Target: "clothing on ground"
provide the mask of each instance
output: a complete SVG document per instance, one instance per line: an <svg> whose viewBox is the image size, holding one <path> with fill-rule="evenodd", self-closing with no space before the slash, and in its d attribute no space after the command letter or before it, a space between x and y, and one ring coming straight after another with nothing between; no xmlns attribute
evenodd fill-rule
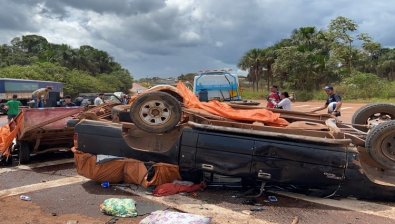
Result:
<svg viewBox="0 0 395 224"><path fill-rule="evenodd" d="M153 192L153 195L158 196L164 196L173 195L182 192L193 192L204 189L204 185L202 184L195 184L190 186L186 185L177 184L173 183L167 183L157 186Z"/></svg>
<svg viewBox="0 0 395 224"><path fill-rule="evenodd" d="M104 213L108 215L119 217L135 217L138 215L136 207L136 202L132 199L108 198L110 199L103 200L105 201L100 205L100 210Z"/></svg>
<svg viewBox="0 0 395 224"><path fill-rule="evenodd" d="M140 224L208 224L211 222L211 218L199 215L194 214L169 211L165 210L167 211L157 211L153 212L142 220L141 219Z"/></svg>

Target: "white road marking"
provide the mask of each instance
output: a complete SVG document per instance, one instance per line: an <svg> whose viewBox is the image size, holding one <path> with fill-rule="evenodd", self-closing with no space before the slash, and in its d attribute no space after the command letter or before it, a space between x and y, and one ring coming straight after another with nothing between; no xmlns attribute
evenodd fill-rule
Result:
<svg viewBox="0 0 395 224"><path fill-rule="evenodd" d="M379 204L371 202L357 200L353 199L343 198L339 200L328 199L322 198L313 197L299 194L287 192L276 192L274 193L281 195L302 200L323 205L354 211L372 215L378 216L395 220L395 207L386 205Z"/></svg>
<svg viewBox="0 0 395 224"><path fill-rule="evenodd" d="M58 165L70 163L74 163L74 159L62 159L60 160L51 161L45 162L32 164L26 165L20 165L15 167L7 168L1 168L0 170L0 174L4 173L17 171L20 170L31 170L35 168L39 168L44 167Z"/></svg>
<svg viewBox="0 0 395 224"><path fill-rule="evenodd" d="M299 105L297 106L293 106L297 108L300 107L306 107L311 105Z"/></svg>
<svg viewBox="0 0 395 224"><path fill-rule="evenodd" d="M83 182L88 180L90 180L86 178L81 176L71 176L73 177L69 177L55 180L46 182L44 183L40 183L22 186L14 188L2 190L0 192L0 199L3 198L7 197L21 194L25 194L31 192L47 189L52 188L64 186L78 183Z"/></svg>
<svg viewBox="0 0 395 224"><path fill-rule="evenodd" d="M353 108L354 107L342 107L341 110L345 110Z"/></svg>
<svg viewBox="0 0 395 224"><path fill-rule="evenodd" d="M224 223L247 224L255 223L258 224L273 224L274 222L267 221L259 219L253 218L253 216L212 204L196 199L180 195L174 195L163 197L156 197L151 195L147 195L144 190L140 188L137 190L131 190L130 188L116 187L116 188L144 198L153 201L157 202L184 212L186 212L201 215L208 217L212 217L212 223Z"/></svg>

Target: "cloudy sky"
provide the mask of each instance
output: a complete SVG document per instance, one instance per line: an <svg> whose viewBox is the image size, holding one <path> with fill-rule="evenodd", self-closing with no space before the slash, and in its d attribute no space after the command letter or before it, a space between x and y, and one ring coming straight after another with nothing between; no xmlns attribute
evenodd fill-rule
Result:
<svg viewBox="0 0 395 224"><path fill-rule="evenodd" d="M209 68L236 68L237 62L246 51L252 48L266 47L290 35L293 29L303 26L314 26L325 29L330 20L340 16L346 16L359 24L359 31L368 33L377 41L388 47L395 46L395 3L391 0L232 0L39 0L0 0L0 44L9 44L12 38L28 34L35 34L43 36L51 43L65 43L74 47L89 45L106 51L131 72L135 78L154 76L168 77Z"/></svg>

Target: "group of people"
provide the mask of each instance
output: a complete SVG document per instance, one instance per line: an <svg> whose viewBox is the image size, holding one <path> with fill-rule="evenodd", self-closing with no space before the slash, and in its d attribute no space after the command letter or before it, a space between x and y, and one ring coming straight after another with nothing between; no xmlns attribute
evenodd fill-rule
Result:
<svg viewBox="0 0 395 224"><path fill-rule="evenodd" d="M270 92L267 98L267 108L273 108L287 110L292 110L292 102L291 100L288 92L279 92L278 86L274 85L270 87ZM340 109L342 105L342 100L340 96L334 92L334 88L329 85L324 87L324 90L328 96L327 100L323 106L318 108L311 111L312 113L326 109L328 110L328 113L333 115L337 117L341 115L340 110Z"/></svg>

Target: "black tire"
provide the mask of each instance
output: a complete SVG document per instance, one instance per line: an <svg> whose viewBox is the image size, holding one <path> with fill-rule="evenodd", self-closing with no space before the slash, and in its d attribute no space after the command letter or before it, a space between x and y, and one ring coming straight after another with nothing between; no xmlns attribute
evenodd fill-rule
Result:
<svg viewBox="0 0 395 224"><path fill-rule="evenodd" d="M131 119L136 126L141 129L148 132L155 133L163 133L171 130L180 122L181 116L182 111L180 102L176 98L169 94L164 92L157 91L155 92L147 93L142 95L136 99L134 103L131 105L130 114Z"/></svg>
<svg viewBox="0 0 395 224"><path fill-rule="evenodd" d="M365 146L370 155L376 162L389 169L395 169L395 120L393 121L389 121L381 123L374 127L368 134L365 142Z"/></svg>
<svg viewBox="0 0 395 224"><path fill-rule="evenodd" d="M26 142L22 141L20 142L19 143L19 160L20 164L26 164L30 162L30 154L31 150L30 149L30 145Z"/></svg>
<svg viewBox="0 0 395 224"><path fill-rule="evenodd" d="M377 114L382 114L389 115L393 121L394 119L395 121L395 105L393 104L376 103L372 103L364 106L357 110L354 114L352 118L352 125L357 124L353 127L355 128L362 131L367 132L369 128L358 126L359 125L366 125L369 119L373 119L373 118L377 117Z"/></svg>

